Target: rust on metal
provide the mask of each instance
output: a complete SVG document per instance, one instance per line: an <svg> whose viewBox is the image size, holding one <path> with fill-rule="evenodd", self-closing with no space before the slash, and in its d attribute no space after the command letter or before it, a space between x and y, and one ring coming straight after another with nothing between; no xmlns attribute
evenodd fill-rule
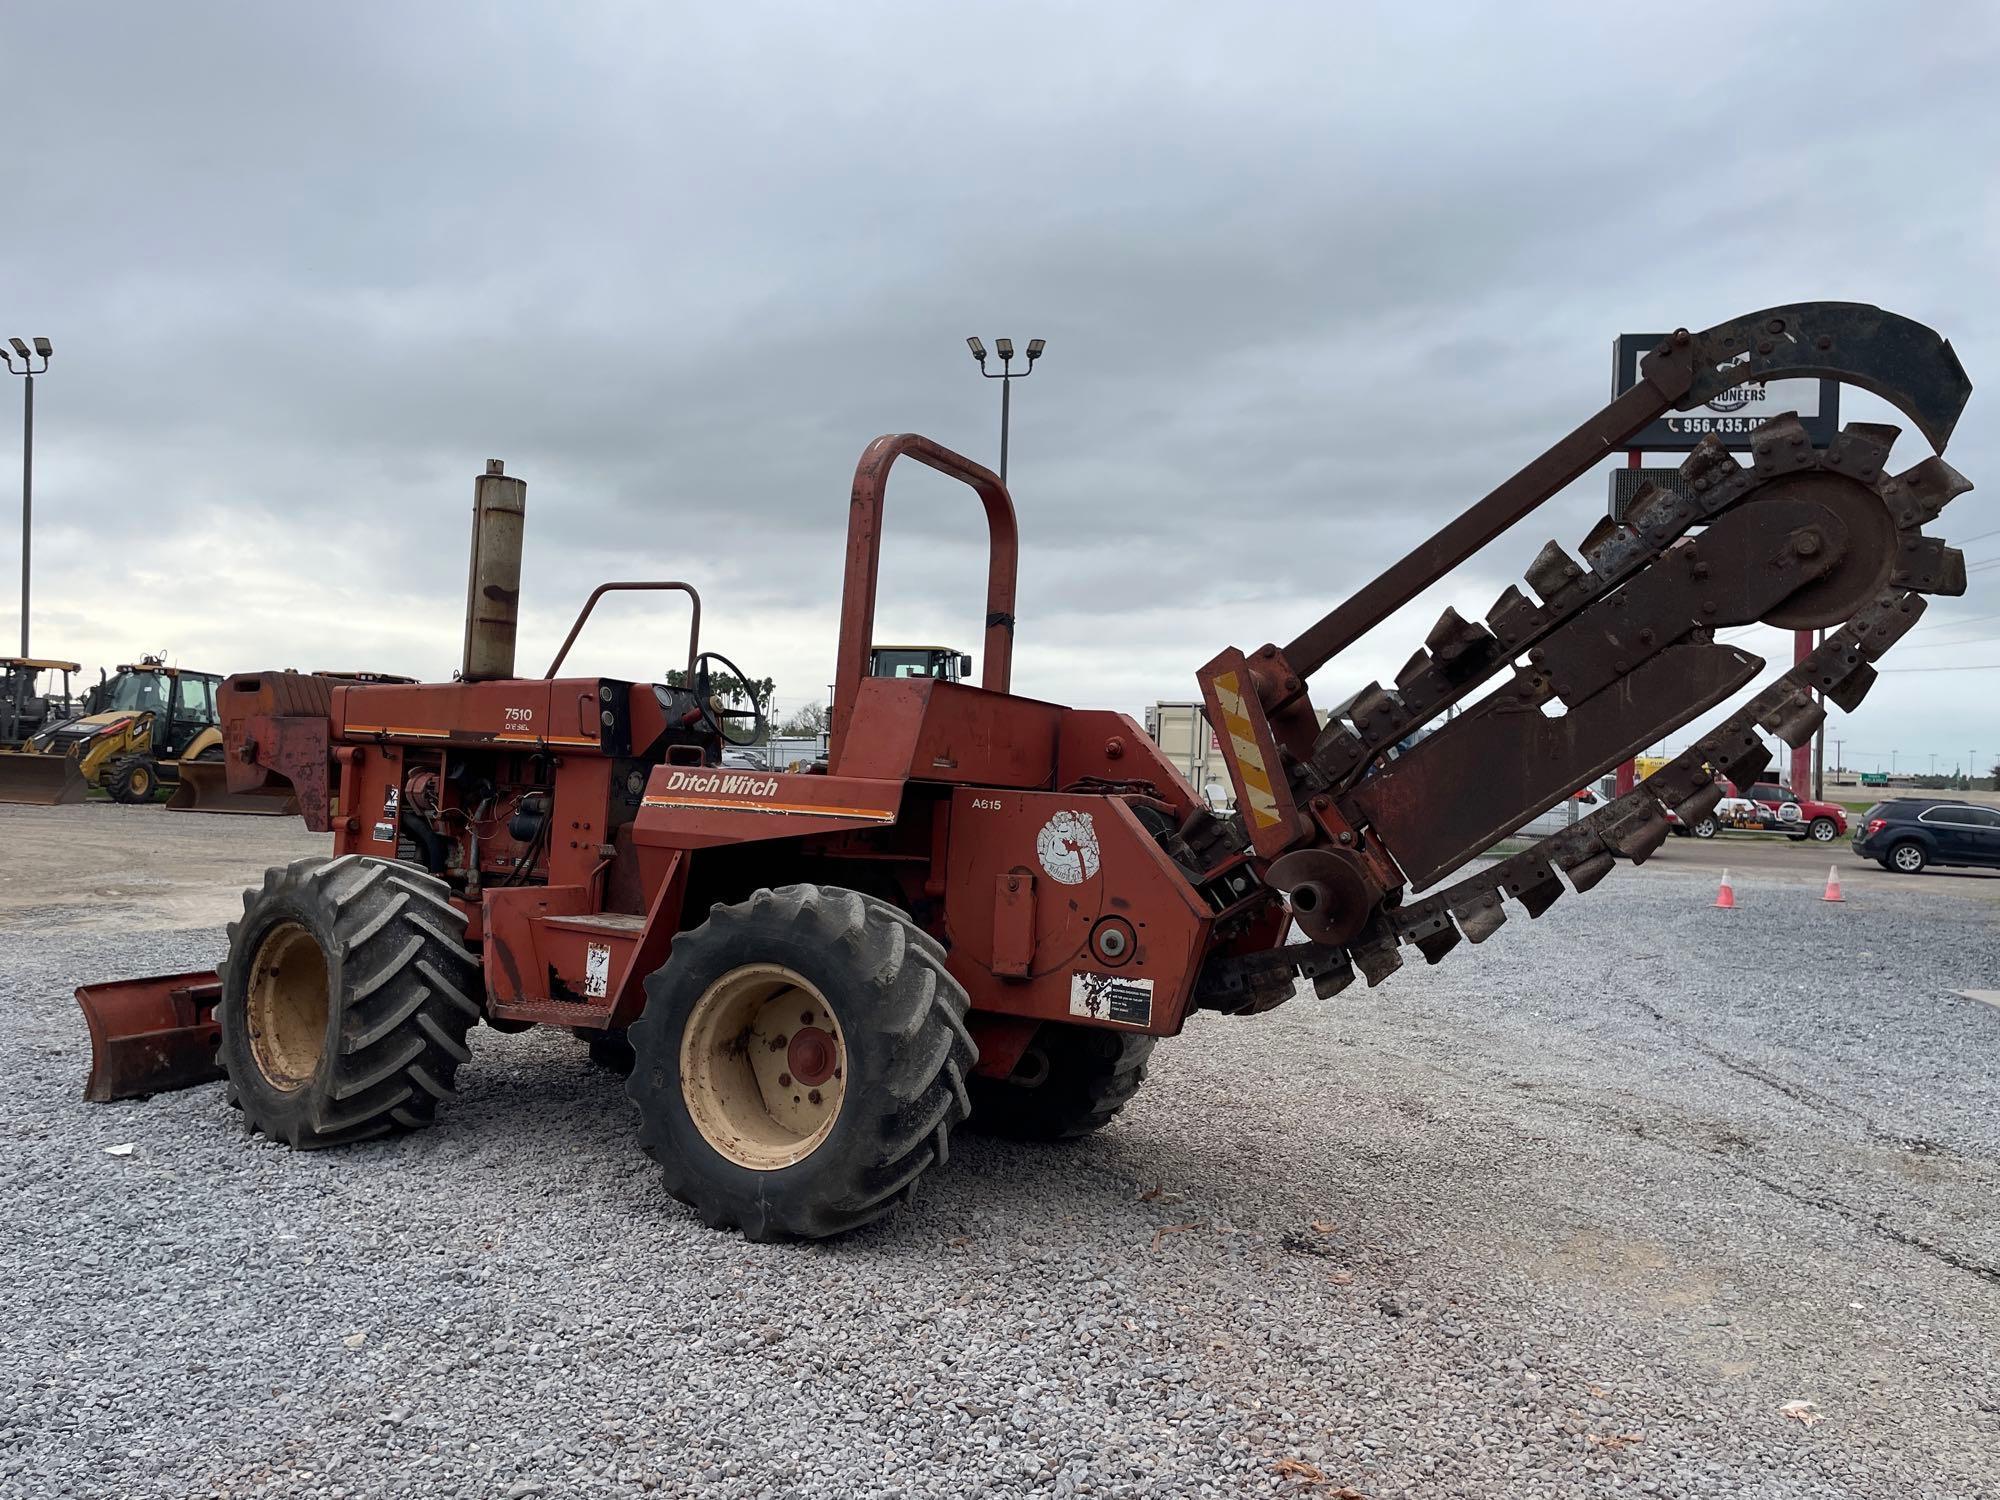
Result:
<svg viewBox="0 0 2000 1500"><path fill-rule="evenodd" d="M297 794L288 783L271 782L240 794L231 790L227 763L189 761L178 765L178 779L164 805L167 811L272 816L298 816L302 808Z"/></svg>
<svg viewBox="0 0 2000 1500"><path fill-rule="evenodd" d="M851 494L841 620L833 698L830 755L837 764L846 740L873 639L885 495L889 473L898 459L906 457L968 485L980 498L988 523L989 553L980 687L989 692L1006 693L1010 688L1018 551L1018 529L1012 502L1003 482L992 471L928 438L908 433L881 435L865 449L855 471Z"/></svg>
<svg viewBox="0 0 2000 1500"><path fill-rule="evenodd" d="M74 993L87 1023L93 1058L83 1097L96 1103L136 1097L188 1087L224 1076L216 1058L218 1035L214 1012L222 986L214 970L79 986Z"/></svg>

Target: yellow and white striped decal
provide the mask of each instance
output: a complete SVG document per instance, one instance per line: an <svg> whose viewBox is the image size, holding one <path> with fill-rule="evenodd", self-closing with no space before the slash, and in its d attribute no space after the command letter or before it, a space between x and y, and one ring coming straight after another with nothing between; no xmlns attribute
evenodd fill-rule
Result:
<svg viewBox="0 0 2000 1500"><path fill-rule="evenodd" d="M1280 820L1271 780L1244 705L1235 671L1217 674L1212 680L1218 704L1251 815L1256 824L1267 827L1278 824Z"/></svg>

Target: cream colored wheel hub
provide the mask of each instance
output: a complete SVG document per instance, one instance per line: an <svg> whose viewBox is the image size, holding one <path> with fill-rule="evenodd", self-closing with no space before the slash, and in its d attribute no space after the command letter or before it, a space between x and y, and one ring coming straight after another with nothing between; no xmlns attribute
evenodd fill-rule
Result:
<svg viewBox="0 0 2000 1500"><path fill-rule="evenodd" d="M259 1070L271 1085L286 1092L303 1087L314 1075L324 1054L329 1014L328 972L325 958L314 935L301 923L289 921L278 924L263 938L253 959L246 997L246 1023L252 1054Z"/></svg>
<svg viewBox="0 0 2000 1500"><path fill-rule="evenodd" d="M843 1036L836 1018L817 988L799 973L777 964L751 964L734 969L711 984L694 1005L683 1035L679 1067L683 1100L698 1131L717 1152L738 1166L761 1171L777 1170L803 1160L827 1140L844 1101L848 1069Z"/></svg>

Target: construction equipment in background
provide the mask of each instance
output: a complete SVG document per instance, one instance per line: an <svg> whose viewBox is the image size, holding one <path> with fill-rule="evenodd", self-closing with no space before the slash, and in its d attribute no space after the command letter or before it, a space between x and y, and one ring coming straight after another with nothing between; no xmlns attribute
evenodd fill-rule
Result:
<svg viewBox="0 0 2000 1500"><path fill-rule="evenodd" d="M167 811L241 815L296 816L300 811L297 799L288 783L266 781L241 791L231 790L219 743L215 749L178 761L176 780L164 806ZM408 676L362 671L329 671L305 674L289 673L283 675L307 676L333 683L360 684L413 682Z"/></svg>
<svg viewBox="0 0 2000 1500"><path fill-rule="evenodd" d="M20 657L0 657L0 749L17 749L39 732L68 718L74 710L71 677L82 670L76 662ZM43 683L44 674L50 674L51 682ZM53 679L60 677L60 691Z"/></svg>
<svg viewBox="0 0 2000 1500"><path fill-rule="evenodd" d="M942 1162L959 1123L1045 1140L1101 1128L1141 1086L1151 1048L1201 1008L1238 1016L1389 977L1411 947L1429 963L1494 936L1512 902L1532 916L1660 847L1669 825L1713 808L1720 774L1753 783L1770 762L1764 732L1800 744L1824 718L1816 694L1851 711L1929 595L1964 592L1963 555L1922 530L1968 484L1937 455L1891 475L1892 427L1854 423L1819 451L1789 414L1757 428L1749 467L1710 441L1683 464L1678 493L1641 488L1622 522L1600 521L1574 558L1551 541L1479 624L1447 609L1393 683L1337 695L1322 726L1307 678L1669 409L1692 409L1745 382L1825 376L1860 384L1902 410L1941 451L1971 390L1952 349L1930 330L1870 306L1787 306L1659 343L1634 386L1290 643L1221 651L1196 676L1231 779L1236 815L1216 815L1129 717L1012 695L1017 539L1013 504L996 475L920 436L883 436L866 448L853 479L828 765L803 774L723 769L723 743L742 739L711 685L743 671L702 647L696 601L683 687L585 676L514 675L524 487L493 463L477 482L462 680L414 685L348 685L282 674L239 674L221 692L231 789L287 782L331 853L274 869L245 898L221 971L82 987L94 1045L91 1097L129 1096L225 1073L248 1126L301 1148L427 1126L452 1090L471 1025L565 1027L627 1062L641 1145L704 1222L758 1239L835 1234L885 1214ZM870 674L884 493L893 464L906 457L970 486L983 506L990 542L981 683ZM1447 880L1500 836L1721 703L1764 666L1715 632L1758 622L1827 631L1824 643L1632 789L1507 858ZM1258 525L1267 548L1301 545L1275 516Z"/></svg>
<svg viewBox="0 0 2000 1500"><path fill-rule="evenodd" d="M146 656L138 664L125 664L86 693L82 714L40 731L17 752L0 752L0 802L51 805L79 801L89 788L101 788L115 801L134 805L154 801L160 786L177 782L182 761L219 762L223 753L213 694L222 677L168 665L160 657Z"/></svg>
<svg viewBox="0 0 2000 1500"><path fill-rule="evenodd" d="M867 673L871 677L894 678L920 677L953 682L970 679L973 668L972 656L950 647L935 645L873 645L870 650Z"/></svg>

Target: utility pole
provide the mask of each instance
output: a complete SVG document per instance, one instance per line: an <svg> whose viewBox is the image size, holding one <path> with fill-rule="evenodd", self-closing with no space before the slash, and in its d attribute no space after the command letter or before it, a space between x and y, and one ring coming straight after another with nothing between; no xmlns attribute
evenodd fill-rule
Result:
<svg viewBox="0 0 2000 1500"><path fill-rule="evenodd" d="M1815 690L1813 695L1815 702L1821 702L1822 715L1817 732L1813 738L1812 795L1815 800L1824 800L1824 756L1827 728L1822 695ZM1816 632L1816 645L1823 645L1825 637L1824 628Z"/></svg>
<svg viewBox="0 0 2000 1500"><path fill-rule="evenodd" d="M0 348L0 360L4 360L8 371L25 377L24 400L20 617L20 655L30 656L30 636L33 426L35 376L46 372L52 352L51 341L44 337L34 337L32 351L25 340L15 337L8 340L12 350ZM20 368L14 363L18 356Z"/></svg>
<svg viewBox="0 0 2000 1500"><path fill-rule="evenodd" d="M1012 338L996 338L995 348L1004 368L998 375L986 369L987 353L981 339L970 335L965 341L985 379L999 379L1002 383L999 476L1004 486L1008 472L1011 393L1011 361L1015 356ZM1035 363L1044 353L1046 339L1036 338L1028 342L1025 354L1027 365L1020 378L1024 378L1033 373Z"/></svg>

